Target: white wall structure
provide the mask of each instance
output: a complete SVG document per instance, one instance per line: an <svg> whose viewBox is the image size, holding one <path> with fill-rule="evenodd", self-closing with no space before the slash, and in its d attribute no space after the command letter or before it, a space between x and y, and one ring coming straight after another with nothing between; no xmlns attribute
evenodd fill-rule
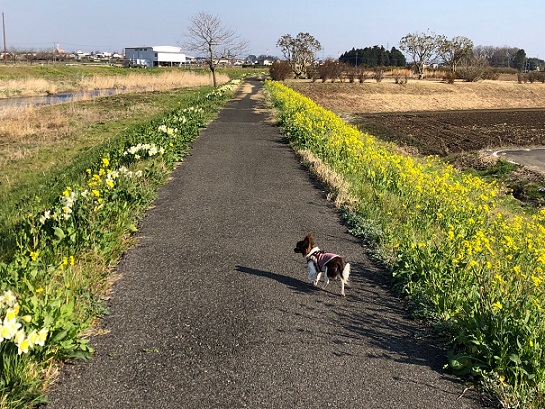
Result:
<svg viewBox="0 0 545 409"><path fill-rule="evenodd" d="M125 57L131 66L143 66L147 67L168 66L179 66L187 62L186 55L181 52L181 48L173 46L143 46L139 47L131 47L125 48Z"/></svg>

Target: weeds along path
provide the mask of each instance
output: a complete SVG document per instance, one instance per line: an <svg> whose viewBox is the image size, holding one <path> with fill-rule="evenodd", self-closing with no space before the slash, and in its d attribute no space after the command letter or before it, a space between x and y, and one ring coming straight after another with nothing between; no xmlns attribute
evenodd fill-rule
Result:
<svg viewBox="0 0 545 409"><path fill-rule="evenodd" d="M382 273L370 263L361 244L347 233L317 182L312 181L278 131L266 121L266 108L261 97L262 83L249 81L193 145L191 156L177 168L140 227L138 245L126 254L117 268L121 278L116 282L109 306L110 313L101 324L101 335L92 338L95 354L93 361L66 366L50 394L49 408L295 408L322 407L371 408L480 408L475 392L466 392L462 382L442 372L445 352L423 337L421 328L407 318L400 301L389 294ZM300 255L293 252L294 243L311 230L321 248L339 253L352 263L351 285L344 299L335 281L324 292L306 284L306 266Z"/></svg>

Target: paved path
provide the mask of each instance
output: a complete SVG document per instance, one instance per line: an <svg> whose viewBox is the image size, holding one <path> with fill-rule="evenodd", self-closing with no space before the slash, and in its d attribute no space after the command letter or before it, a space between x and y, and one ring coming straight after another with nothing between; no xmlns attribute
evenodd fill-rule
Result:
<svg viewBox="0 0 545 409"><path fill-rule="evenodd" d="M530 148L528 149L514 149L502 150L493 152L493 156L500 157L512 162L518 164L531 168L534 168L545 172L545 148Z"/></svg>
<svg viewBox="0 0 545 409"><path fill-rule="evenodd" d="M348 234L317 184L311 180L275 127L266 122L259 96L263 85L250 80L193 145L192 155L175 170L173 177L143 221L138 246L127 252L117 269L123 277L115 284L108 315L101 325L107 333L92 339L96 354L91 362L65 366L61 379L50 395L49 408L374 408L479 408L474 392L464 392L464 384L442 372L445 353L420 336L422 331L405 315L400 301L389 294L379 272L370 262L362 245ZM307 286L305 263L292 249L308 230L313 232L321 248L338 252L352 263L352 284L345 299L339 296L339 286L333 282L327 292Z"/></svg>

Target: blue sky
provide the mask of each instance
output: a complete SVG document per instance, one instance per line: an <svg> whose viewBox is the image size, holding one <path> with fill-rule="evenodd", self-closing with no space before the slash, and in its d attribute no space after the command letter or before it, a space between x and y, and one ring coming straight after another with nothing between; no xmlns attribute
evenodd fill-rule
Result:
<svg viewBox="0 0 545 409"><path fill-rule="evenodd" d="M264 54L281 55L275 44L282 35L309 31L322 45L323 49L318 56L336 58L339 54L351 49L378 45L398 47L400 39L408 33L429 31L449 37L466 36L477 45L510 46L524 49L529 57L545 58L545 0L457 0L453 1L403 0L346 0L342 1L322 0L153 0L0 0L0 10L5 16L7 48L43 50L58 42L65 51L122 51L126 47L145 45L182 45L190 16L202 11L218 16L225 27L236 30L238 34L249 42L248 54Z"/></svg>

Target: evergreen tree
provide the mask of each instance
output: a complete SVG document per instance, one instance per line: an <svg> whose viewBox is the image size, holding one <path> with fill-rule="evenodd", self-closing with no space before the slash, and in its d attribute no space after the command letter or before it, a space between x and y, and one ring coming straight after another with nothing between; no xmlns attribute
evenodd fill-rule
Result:
<svg viewBox="0 0 545 409"><path fill-rule="evenodd" d="M516 53L513 59L513 63L515 68L520 72L524 71L525 70L526 60L526 54L524 50L523 49L519 49Z"/></svg>
<svg viewBox="0 0 545 409"><path fill-rule="evenodd" d="M372 47L366 47L362 49L355 49L354 47L349 51L344 52L339 58L340 62L355 66L363 66L369 68L395 66L402 67L406 65L406 59L402 52L393 47L390 52L381 46L376 45Z"/></svg>

